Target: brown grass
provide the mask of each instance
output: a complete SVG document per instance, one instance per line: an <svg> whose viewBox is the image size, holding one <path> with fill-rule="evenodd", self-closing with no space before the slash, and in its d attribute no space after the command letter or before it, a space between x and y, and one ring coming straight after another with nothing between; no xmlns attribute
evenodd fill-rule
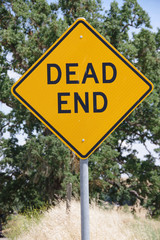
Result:
<svg viewBox="0 0 160 240"><path fill-rule="evenodd" d="M90 240L155 240L160 240L160 222L157 221L135 216L128 212L112 210L105 210L99 207L94 204L90 208ZM66 208L65 203L61 203L60 205L55 207L44 213L38 222L34 218L29 221L21 221L23 226L18 225L23 229L22 233L18 237L14 234L10 234L10 239L25 240L81 240L80 227L80 202L72 201L71 209L70 214L66 214Z"/></svg>

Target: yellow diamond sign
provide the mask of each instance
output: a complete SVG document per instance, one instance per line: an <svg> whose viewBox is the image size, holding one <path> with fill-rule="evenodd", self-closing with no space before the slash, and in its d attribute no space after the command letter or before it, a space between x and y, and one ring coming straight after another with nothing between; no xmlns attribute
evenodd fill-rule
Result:
<svg viewBox="0 0 160 240"><path fill-rule="evenodd" d="M37 61L12 87L12 94L23 104L59 138L72 150L81 158L86 159L124 119L128 116L153 89L152 83L143 75L92 27L83 19L78 19Z"/></svg>

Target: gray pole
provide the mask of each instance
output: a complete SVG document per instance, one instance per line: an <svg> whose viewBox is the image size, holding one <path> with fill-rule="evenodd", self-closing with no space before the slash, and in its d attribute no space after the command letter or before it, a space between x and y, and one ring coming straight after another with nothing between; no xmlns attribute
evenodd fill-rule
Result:
<svg viewBox="0 0 160 240"><path fill-rule="evenodd" d="M88 159L82 160L81 158L80 160L80 184L81 202L81 240L88 240L90 239L89 232L89 187L88 170Z"/></svg>

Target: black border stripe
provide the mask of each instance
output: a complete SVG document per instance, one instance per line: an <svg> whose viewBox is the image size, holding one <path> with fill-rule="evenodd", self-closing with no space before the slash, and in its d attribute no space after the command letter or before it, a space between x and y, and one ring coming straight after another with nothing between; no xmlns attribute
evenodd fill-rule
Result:
<svg viewBox="0 0 160 240"><path fill-rule="evenodd" d="M44 122L45 122L48 127L53 130L53 132L57 134L63 141L67 143L68 146L76 152L79 156L83 158L87 158L98 146L99 144L103 142L106 137L120 124L127 116L148 94L152 89L152 85L137 71L117 52L95 31L85 22L82 20L78 20L66 33L43 57L44 58L40 59L34 67L14 86L13 89L14 94L23 102L27 105L29 109L30 109ZM58 45L77 27L77 25L81 23L87 27L104 45L108 48L122 61L139 77L146 83L149 87L148 91L140 97L138 101L119 119L107 133L92 147L88 153L84 155L82 154L62 135L46 120L27 102L16 92L16 88L35 70Z"/></svg>

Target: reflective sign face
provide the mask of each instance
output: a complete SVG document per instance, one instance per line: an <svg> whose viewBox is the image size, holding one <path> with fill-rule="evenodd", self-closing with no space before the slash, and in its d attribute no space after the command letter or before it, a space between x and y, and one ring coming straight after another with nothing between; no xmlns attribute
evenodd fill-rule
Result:
<svg viewBox="0 0 160 240"><path fill-rule="evenodd" d="M60 38L56 43L52 45L48 51L28 70L12 88L13 95L22 103L59 138L72 150L81 158L86 159L105 139L139 104L153 89L152 83L148 80L112 46L94 29L83 19L78 19Z"/></svg>

